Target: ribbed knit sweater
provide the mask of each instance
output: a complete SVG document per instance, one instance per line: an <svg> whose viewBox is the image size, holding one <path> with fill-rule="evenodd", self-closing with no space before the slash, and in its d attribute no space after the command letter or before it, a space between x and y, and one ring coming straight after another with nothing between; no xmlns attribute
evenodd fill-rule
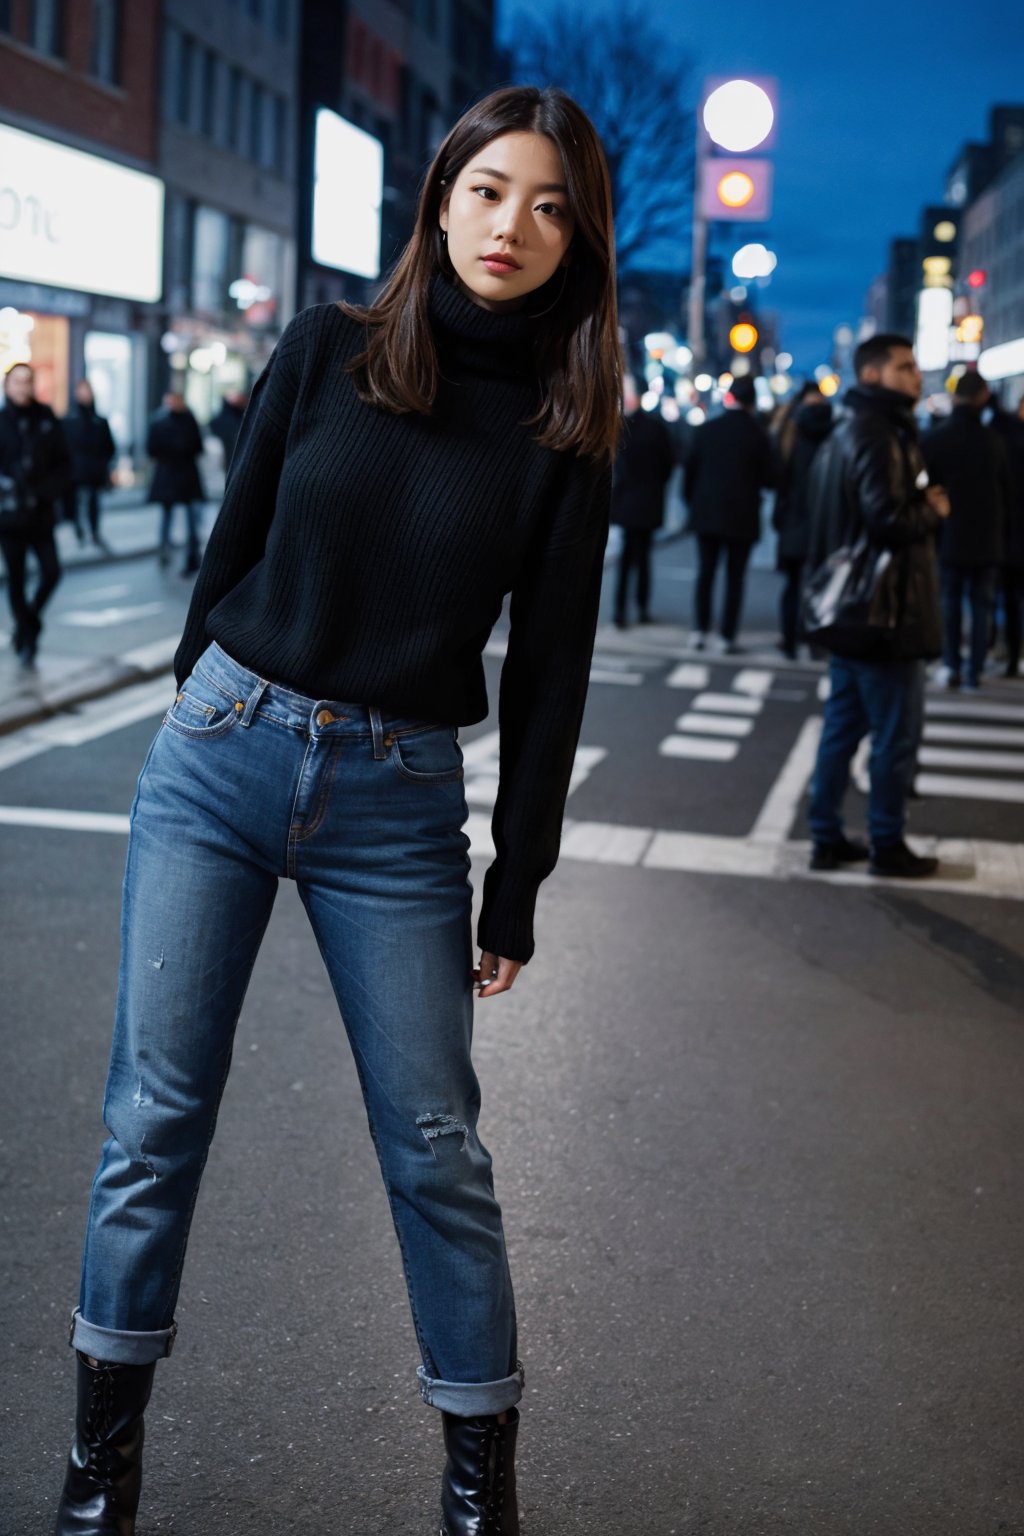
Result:
<svg viewBox="0 0 1024 1536"><path fill-rule="evenodd" d="M211 640L257 674L320 700L362 703L437 723L468 726L488 714L482 651L510 592L510 637L499 688L500 780L492 825L497 858L486 873L478 939L483 950L525 962L532 954L536 890L556 864L564 808L583 712L597 617L610 495L611 471L594 460L541 447L524 423L540 403L533 342L538 319L483 310L438 276L432 284L430 312L442 377L432 415L390 413L360 401L345 364L365 346L365 327L333 306L312 307L291 321L254 389L232 460L223 503L198 577L174 669L180 685Z"/></svg>

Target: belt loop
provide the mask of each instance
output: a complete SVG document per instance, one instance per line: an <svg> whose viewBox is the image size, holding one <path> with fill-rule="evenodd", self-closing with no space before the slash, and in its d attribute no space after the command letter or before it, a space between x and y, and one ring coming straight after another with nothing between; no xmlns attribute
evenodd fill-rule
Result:
<svg viewBox="0 0 1024 1536"><path fill-rule="evenodd" d="M269 684L266 680L259 679L256 686L250 695L247 701L239 723L247 727L251 724L252 718Z"/></svg>
<svg viewBox="0 0 1024 1536"><path fill-rule="evenodd" d="M374 754L375 760L384 760L387 755L384 739L384 731L379 708L375 706L369 706L369 716L373 738Z"/></svg>

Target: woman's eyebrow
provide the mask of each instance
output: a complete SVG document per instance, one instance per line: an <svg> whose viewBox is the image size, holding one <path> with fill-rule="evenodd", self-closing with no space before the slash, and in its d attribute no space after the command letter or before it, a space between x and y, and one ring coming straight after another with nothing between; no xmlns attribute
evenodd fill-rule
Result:
<svg viewBox="0 0 1024 1536"><path fill-rule="evenodd" d="M492 168L478 166L469 174L486 175L507 183L511 183L512 178L505 173ZM567 194L567 187L559 182L535 186L534 192L554 192Z"/></svg>

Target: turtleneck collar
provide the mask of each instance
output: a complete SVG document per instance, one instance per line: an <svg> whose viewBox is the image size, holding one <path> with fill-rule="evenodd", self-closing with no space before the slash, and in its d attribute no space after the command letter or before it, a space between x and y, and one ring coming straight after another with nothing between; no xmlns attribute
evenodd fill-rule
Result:
<svg viewBox="0 0 1024 1536"><path fill-rule="evenodd" d="M471 372L505 375L528 376L535 374L534 340L539 323L526 309L509 312L493 311L478 305L468 298L444 274L436 273L431 281L429 295L429 314L442 359L449 358Z"/></svg>

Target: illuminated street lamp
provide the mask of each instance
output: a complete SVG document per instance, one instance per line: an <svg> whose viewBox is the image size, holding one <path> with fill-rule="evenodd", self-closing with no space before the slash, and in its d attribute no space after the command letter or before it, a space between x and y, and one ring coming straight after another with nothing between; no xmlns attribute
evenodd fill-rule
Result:
<svg viewBox="0 0 1024 1536"><path fill-rule="evenodd" d="M748 322L739 322L730 329L729 336L730 344L735 352L742 354L746 354L753 351L758 341L758 332L755 326Z"/></svg>
<svg viewBox="0 0 1024 1536"><path fill-rule="evenodd" d="M735 276L745 280L753 280L770 276L777 266L778 257L761 243L752 243L743 246L733 257L732 269Z"/></svg>
<svg viewBox="0 0 1024 1536"><path fill-rule="evenodd" d="M771 134L775 115L773 103L768 93L761 85L747 79L733 79L717 87L709 96L704 106L703 117L704 126L712 142L729 151L740 153L751 150L764 142Z"/></svg>

